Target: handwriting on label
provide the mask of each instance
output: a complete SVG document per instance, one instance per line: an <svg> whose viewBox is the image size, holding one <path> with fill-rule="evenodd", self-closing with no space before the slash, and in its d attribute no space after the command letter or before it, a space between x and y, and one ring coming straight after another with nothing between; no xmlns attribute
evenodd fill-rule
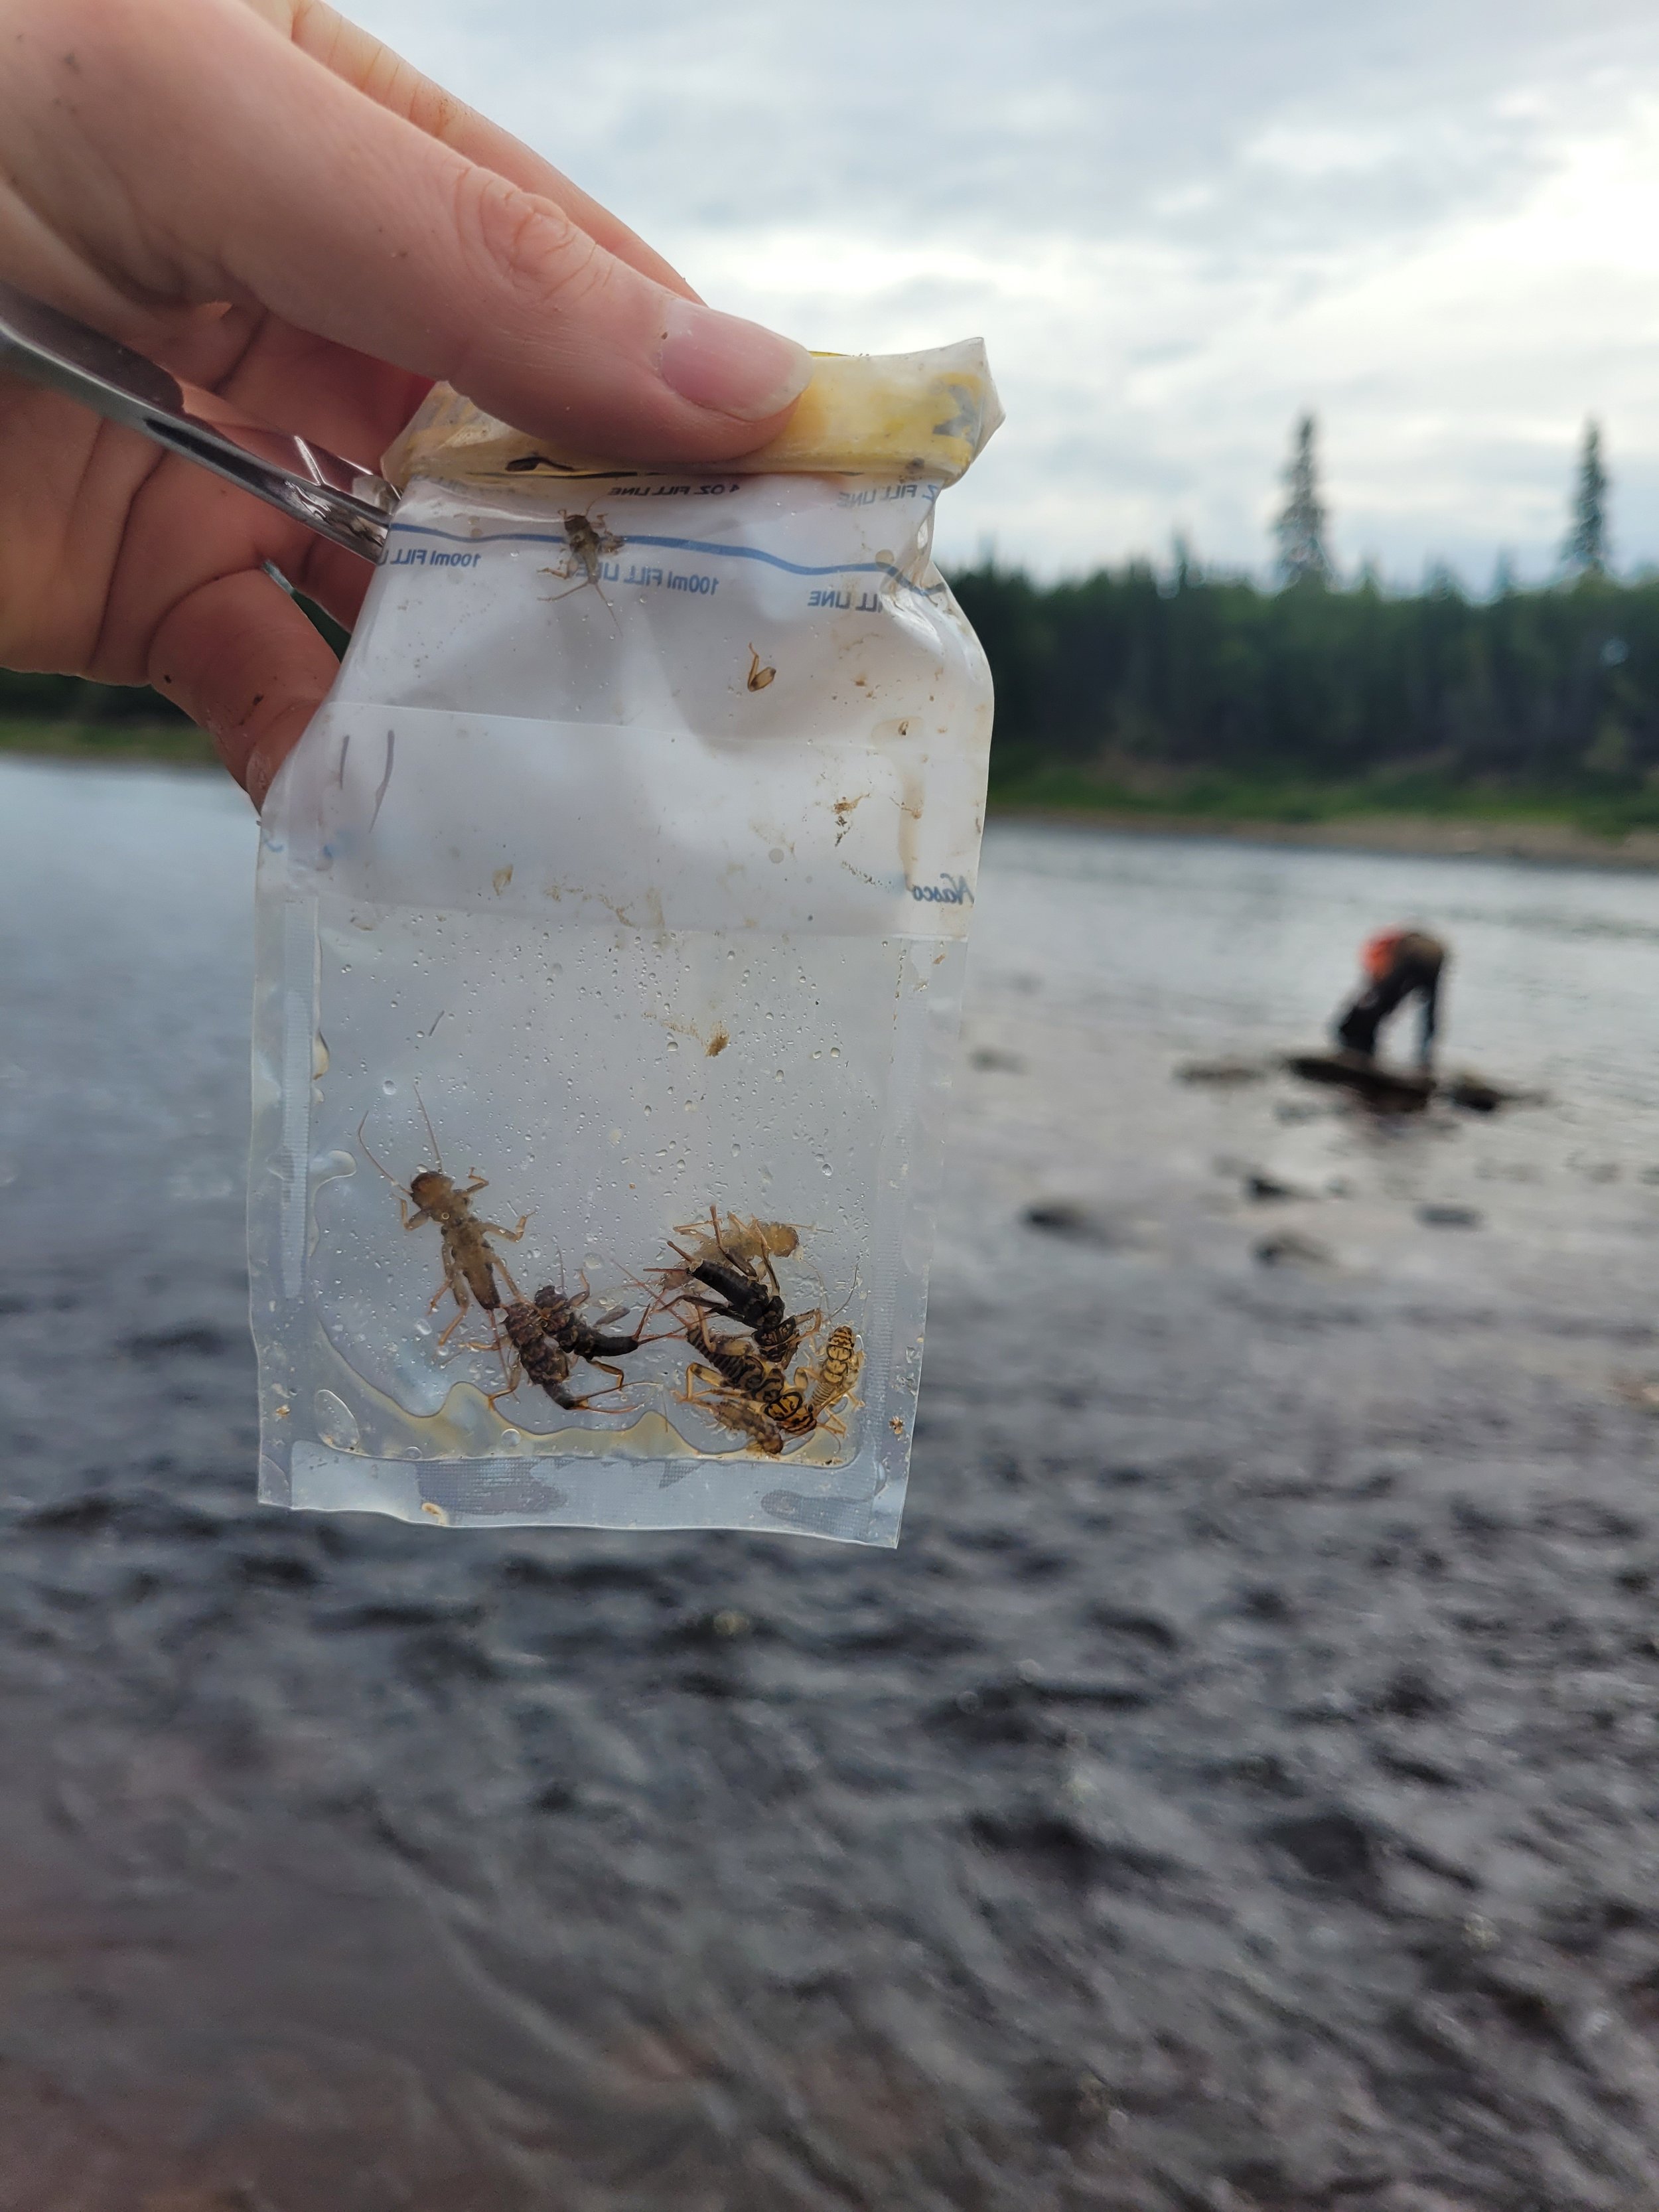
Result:
<svg viewBox="0 0 1659 2212"><path fill-rule="evenodd" d="M908 885L912 899L917 902L958 904L975 902L973 891L965 877L942 872L939 884Z"/></svg>

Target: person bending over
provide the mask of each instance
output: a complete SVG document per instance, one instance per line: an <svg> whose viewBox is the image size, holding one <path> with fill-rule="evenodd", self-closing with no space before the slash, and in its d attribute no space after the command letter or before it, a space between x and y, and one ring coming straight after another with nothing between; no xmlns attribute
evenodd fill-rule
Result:
<svg viewBox="0 0 1659 2212"><path fill-rule="evenodd" d="M1362 947L1361 962L1365 980L1361 989L1339 1017L1333 1029L1337 1042L1346 1051L1374 1060L1378 1033L1382 1023L1414 994L1421 1000L1418 1066L1426 1071L1431 1066L1437 1028L1439 987L1448 954L1445 947L1427 932L1412 927L1379 932Z"/></svg>

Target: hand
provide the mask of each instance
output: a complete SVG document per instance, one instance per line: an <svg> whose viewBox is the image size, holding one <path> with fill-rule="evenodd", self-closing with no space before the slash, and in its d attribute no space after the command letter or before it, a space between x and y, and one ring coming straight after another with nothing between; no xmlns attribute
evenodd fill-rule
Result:
<svg viewBox="0 0 1659 2212"><path fill-rule="evenodd" d="M0 275L254 414L371 465L437 378L531 434L562 435L636 461L720 461L772 436L807 379L808 356L789 340L702 306L678 276L611 216L526 149L415 72L368 35L313 0L0 0ZM263 567L267 561L347 625L356 618L369 568L234 488L57 396L0 376L0 664L155 685L205 727L256 805L333 678L332 653Z"/></svg>

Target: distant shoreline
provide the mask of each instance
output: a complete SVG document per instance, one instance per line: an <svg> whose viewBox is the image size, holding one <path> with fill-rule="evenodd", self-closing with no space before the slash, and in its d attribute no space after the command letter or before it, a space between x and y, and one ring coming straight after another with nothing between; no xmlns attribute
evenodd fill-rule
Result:
<svg viewBox="0 0 1659 2212"><path fill-rule="evenodd" d="M1659 830L1640 830L1604 838L1568 823L1467 816L1452 818L1404 814L1352 817L1311 823L1129 810L1000 805L994 800L988 811L992 821L1037 823L1081 830L1427 857L1498 858L1641 871L1659 870Z"/></svg>
<svg viewBox="0 0 1659 2212"><path fill-rule="evenodd" d="M122 767L222 768L210 737L192 725L182 721L148 724L0 721L0 757Z"/></svg>
<svg viewBox="0 0 1659 2212"><path fill-rule="evenodd" d="M1659 870L1659 829L1638 829L1611 836L1598 836L1566 820L1468 814L1356 813L1318 821L1290 821L1247 814L1002 803L993 799L988 813L994 821L1040 823L1079 830L1405 855L1509 859L1641 871ZM0 757L112 766L220 769L210 738L185 723L155 725L0 723Z"/></svg>

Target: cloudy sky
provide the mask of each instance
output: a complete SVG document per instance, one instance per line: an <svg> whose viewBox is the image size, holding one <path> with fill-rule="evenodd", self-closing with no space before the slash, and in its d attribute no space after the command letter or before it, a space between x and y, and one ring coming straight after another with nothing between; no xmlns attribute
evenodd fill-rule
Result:
<svg viewBox="0 0 1659 2212"><path fill-rule="evenodd" d="M878 351L984 335L1009 415L994 446L940 509L941 550L961 560L986 544L1048 575L1140 552L1164 557L1177 530L1207 559L1261 568L1293 416L1317 413L1338 559L1409 585L1439 560L1484 590L1503 552L1523 576L1547 573L1562 534L1576 446L1586 416L1601 419L1613 476L1615 558L1659 563L1659 8L1641 0L344 0L350 13L566 168L667 253L711 301L773 322L816 347Z"/></svg>

